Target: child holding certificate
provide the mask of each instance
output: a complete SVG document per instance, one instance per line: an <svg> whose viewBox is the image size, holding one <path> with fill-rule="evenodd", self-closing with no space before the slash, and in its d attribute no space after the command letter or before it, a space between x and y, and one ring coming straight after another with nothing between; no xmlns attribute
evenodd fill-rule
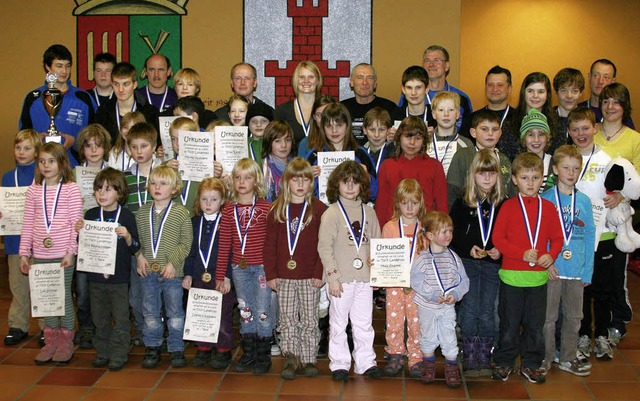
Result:
<svg viewBox="0 0 640 401"><path fill-rule="evenodd" d="M45 364L53 361L59 364L67 364L73 356L74 345L75 313L71 288L78 245L77 235L72 224L82 217L82 199L79 188L75 182L66 151L61 144L50 142L43 145L38 153L34 183L28 189L25 202L24 217L19 250L21 271L25 274L29 273L32 257L36 263L58 263L64 268L65 300L63 316L49 317L44 318L44 326L45 345L35 357L36 364Z"/></svg>
<svg viewBox="0 0 640 401"><path fill-rule="evenodd" d="M271 290L268 286L264 269L264 244L267 233L267 216L270 204L264 198L264 184L262 172L256 162L248 158L243 158L236 163L231 174L233 185L230 198L232 202L224 207L220 227L220 242L215 273L216 289L224 294L230 290L224 283L230 262L240 313L240 332L242 336L241 345L244 353L233 369L238 372L244 372L253 369L253 374L266 374L271 366L271 343L273 332L275 311L271 310Z"/></svg>
<svg viewBox="0 0 640 401"><path fill-rule="evenodd" d="M219 243L219 229L221 218L221 210L227 199L227 189L223 181L217 178L207 178L199 183L194 213L196 216L192 217L193 235L194 240L189 254L185 262L185 273L182 283L184 289L197 288L215 290L219 282L215 277ZM234 292L229 290L231 273L229 269L221 283L225 288L223 297L218 342L214 343L196 342L197 350L191 365L198 367L203 367L207 365L214 369L226 369L232 361L231 349L235 346L235 338L233 330L233 312L236 299ZM214 346L216 352L213 354Z"/></svg>
<svg viewBox="0 0 640 401"><path fill-rule="evenodd" d="M497 336L495 303L499 286L498 276L500 253L491 240L492 228L501 204L505 196L500 169L500 161L492 150L482 149L475 153L470 165L465 184L463 195L455 200L449 214L453 221L454 230L451 248L460 256L470 282L469 291L462 300L459 308L463 356L463 370L466 375L491 375L491 352Z"/></svg>
<svg viewBox="0 0 640 401"><path fill-rule="evenodd" d="M172 149L175 155L175 158L164 163L179 172L179 131L184 131L199 132L200 130L198 124L188 117L179 117L171 123L169 130L171 141ZM177 200L192 213L196 202L199 182L196 181L182 180L184 186L179 198Z"/></svg>
<svg viewBox="0 0 640 401"><path fill-rule="evenodd" d="M348 381L351 364L351 356L347 343L347 322L351 321L354 345L353 356L355 365L354 372L373 379L380 378L385 374L376 365L373 343L375 334L372 325L373 304L372 299L372 288L369 283L370 277L369 254L370 238L380 238L380 228L374 210L365 203L369 197L369 176L357 161L345 161L338 165L329 177L327 191L328 199L332 204L322 216L319 234L318 249L326 277L330 299L330 336L329 357L333 380Z"/></svg>
<svg viewBox="0 0 640 401"><path fill-rule="evenodd" d="M281 335L280 344L286 360L280 377L291 380L295 377L299 358L306 377L317 377L316 354L319 339L318 318L319 289L322 285L323 267L317 252L318 234L321 216L326 209L325 205L313 196L313 174L310 164L303 158L294 158L287 166L282 177L282 192L272 205L267 220L267 235L264 250L264 261L268 287L277 292L280 307L278 325Z"/></svg>
<svg viewBox="0 0 640 401"><path fill-rule="evenodd" d="M112 371L121 370L127 362L131 339L129 314L128 291L132 257L140 248L135 217L129 210L121 206L126 201L128 190L124 174L113 168L106 168L97 175L94 181L94 195L99 206L88 210L83 219L92 221L115 222L119 224L114 233L118 235L115 271L113 275L94 273L85 273L88 279L91 304L91 313L95 331L93 338L93 345L96 350L96 356L92 363L93 367L107 367ZM75 229L79 232L85 224L82 219L75 224Z"/></svg>
<svg viewBox="0 0 640 401"><path fill-rule="evenodd" d="M145 356L142 362L142 368L154 368L160 363L160 347L163 341L163 333L164 329L162 307L164 307L168 331L167 348L171 358L171 367L178 368L185 366L183 334L185 315L182 302L183 291L182 282L184 262L191 248L193 236L191 223L188 210L172 199L182 190L182 183L177 171L167 166L159 166L151 171L148 183L148 189L154 200L143 205L136 216L136 222L139 230L141 247L137 254L137 272L141 277L143 303L142 308L144 317L143 340L146 347Z"/></svg>
<svg viewBox="0 0 640 401"><path fill-rule="evenodd" d="M388 376L396 376L404 370L404 354L408 355L409 375L413 378L421 378L422 356L419 345L420 335L417 306L414 302L414 292L409 289L397 287L386 289L386 330L385 337L387 344L385 350L390 357L383 373ZM382 238L411 238L410 262L413 261L417 239L421 226L420 221L426 213L426 209L420 184L414 179L403 179L399 184L394 195L394 212L391 220L384 225L382 232ZM405 323L407 328L408 337L405 346Z"/></svg>
<svg viewBox="0 0 640 401"><path fill-rule="evenodd" d="M262 169L264 176L266 192L266 200L270 202L274 201L280 193L280 181L286 166L293 157L292 149L293 137L293 131L289 124L281 120L275 120L268 124L264 132L264 137L262 149L262 156L263 162Z"/></svg>
<svg viewBox="0 0 640 401"><path fill-rule="evenodd" d="M119 134L109 154L109 158L108 165L123 172L129 169L135 160L131 157L131 151L127 143L127 135L132 126L138 123L146 122L144 115L138 111L133 111L123 116L120 125ZM111 137L112 142L115 140Z"/></svg>

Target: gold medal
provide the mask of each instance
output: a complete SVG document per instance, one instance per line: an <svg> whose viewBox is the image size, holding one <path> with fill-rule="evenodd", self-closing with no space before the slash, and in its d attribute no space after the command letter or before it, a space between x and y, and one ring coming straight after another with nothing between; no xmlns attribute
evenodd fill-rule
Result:
<svg viewBox="0 0 640 401"><path fill-rule="evenodd" d="M155 273L160 272L161 268L160 269L160 264L157 262L153 262L150 266L151 271Z"/></svg>
<svg viewBox="0 0 640 401"><path fill-rule="evenodd" d="M413 289L410 287L405 287L404 289L403 287L403 292L408 295L412 293Z"/></svg>
<svg viewBox="0 0 640 401"><path fill-rule="evenodd" d="M239 260L239 264L238 264L241 269L246 269L247 265L247 263L246 259L242 258Z"/></svg>
<svg viewBox="0 0 640 401"><path fill-rule="evenodd" d="M535 267L536 265L537 264L533 262L529 262L529 266L531 267Z"/></svg>
<svg viewBox="0 0 640 401"><path fill-rule="evenodd" d="M567 249L562 252L562 258L565 260L570 260L572 258L572 254L571 250Z"/></svg>
<svg viewBox="0 0 640 401"><path fill-rule="evenodd" d="M481 250L479 250L475 253L481 258L483 258L487 256L487 252L483 249Z"/></svg>
<svg viewBox="0 0 640 401"><path fill-rule="evenodd" d="M357 269L358 270L362 268L364 264L361 258L355 258L352 263L353 268Z"/></svg>
<svg viewBox="0 0 640 401"><path fill-rule="evenodd" d="M287 268L290 270L294 270L297 266L297 262L295 260L291 259L287 262Z"/></svg>
<svg viewBox="0 0 640 401"><path fill-rule="evenodd" d="M202 275L201 278L204 283L208 283L212 280L212 276L211 273L205 271Z"/></svg>
<svg viewBox="0 0 640 401"><path fill-rule="evenodd" d="M47 237L43 240L43 244L45 248L51 248L54 244L53 239L49 237Z"/></svg>

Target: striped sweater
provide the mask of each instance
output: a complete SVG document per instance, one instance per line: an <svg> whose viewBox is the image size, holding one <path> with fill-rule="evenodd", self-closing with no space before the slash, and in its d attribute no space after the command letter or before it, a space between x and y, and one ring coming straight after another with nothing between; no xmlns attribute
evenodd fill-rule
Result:
<svg viewBox="0 0 640 401"><path fill-rule="evenodd" d="M442 295L453 295L456 301L458 301L469 291L469 280L467 276L462 262L458 255L448 249L440 253L433 253L428 250L423 250L414 261L411 270L411 286L415 291L415 295L414 299L415 303L421 307L429 309L441 309L450 305L442 303L438 303L438 297Z"/></svg>

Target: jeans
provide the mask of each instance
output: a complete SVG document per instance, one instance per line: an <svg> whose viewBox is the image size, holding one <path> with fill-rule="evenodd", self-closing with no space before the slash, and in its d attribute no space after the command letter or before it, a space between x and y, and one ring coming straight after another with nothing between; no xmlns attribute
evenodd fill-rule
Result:
<svg viewBox="0 0 640 401"><path fill-rule="evenodd" d="M461 333L463 337L471 337L475 336L497 338L495 319L496 309L496 300L500 283L500 279L498 275L499 265L495 263L479 260L462 258L465 271L469 279L469 290L462 299L459 311L460 319Z"/></svg>
<svg viewBox="0 0 640 401"><path fill-rule="evenodd" d="M88 276L87 272L77 271L75 273L75 291L77 306L78 329L89 328L93 328L91 312L90 292L89 289Z"/></svg>
<svg viewBox="0 0 640 401"><path fill-rule="evenodd" d="M178 277L170 279L165 279L158 273L148 272L147 277L141 278L143 303L142 310L144 318L143 337L143 341L146 347L160 347L163 340L164 325L162 319L162 314L163 300L167 318L167 325L169 334L167 342L169 352L184 351L183 332L184 328L185 314L182 303L182 296L183 292L182 283L182 277Z"/></svg>
<svg viewBox="0 0 640 401"><path fill-rule="evenodd" d="M136 270L137 268L137 260L134 255L132 258L132 268L130 277L129 290L128 297L129 295L129 303L133 315L135 328L135 332L139 335L142 331L144 324L144 320L142 310L142 294L141 279Z"/></svg>
<svg viewBox="0 0 640 401"><path fill-rule="evenodd" d="M91 282L89 286L91 300L93 307L91 311L95 328L95 334L93 338L93 343L97 357L103 357L115 361L126 362L128 359L128 355L130 347L131 331L129 316L129 307L127 298L128 284L126 283L110 284Z"/></svg>
<svg viewBox="0 0 640 401"><path fill-rule="evenodd" d="M266 277L263 265L251 265L242 270L237 264L232 264L232 278L236 293L240 315L240 334L257 334L259 338L272 338L276 312L271 310L271 295L272 291L267 285Z"/></svg>

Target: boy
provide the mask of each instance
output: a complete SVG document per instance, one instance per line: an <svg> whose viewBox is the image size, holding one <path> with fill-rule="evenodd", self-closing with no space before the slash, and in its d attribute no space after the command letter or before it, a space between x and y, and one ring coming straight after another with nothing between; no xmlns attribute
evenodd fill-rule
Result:
<svg viewBox="0 0 640 401"><path fill-rule="evenodd" d="M539 369L543 360L545 352L544 339L542 333L545 320L548 274L547 270L560 253L563 241L558 216L552 203L539 197L538 193L542 182L543 165L541 159L533 153L525 152L516 157L512 165L512 180L518 191L518 195L504 202L497 217L492 238L495 247L501 251L503 259L499 272L500 282L498 313L500 319L498 348L494 354L495 368L492 376L494 380L506 381L512 372L518 352L522 360L520 373L533 383L544 383L546 379Z"/></svg>
<svg viewBox="0 0 640 401"><path fill-rule="evenodd" d="M146 349L141 366L145 368L155 368L159 363L164 328L162 306L165 312L168 331L167 345L173 368L186 367L183 336L185 313L182 303L183 290L182 283L184 261L188 255L192 244L193 236L191 220L187 209L171 199L182 191L182 183L177 171L167 166L159 166L150 173L148 188L154 199L141 207L136 217L136 221L139 232L141 247L137 254L137 273L141 276L144 314L143 339Z"/></svg>
<svg viewBox="0 0 640 401"><path fill-rule="evenodd" d="M151 123L157 132L159 131L158 110L154 107L148 104L146 100L141 96L136 96L136 89L138 84L137 77L137 73L135 68L131 63L122 62L115 65L111 74L112 86L115 95L115 99L101 105L96 112L96 122L102 125L108 130L111 137L111 144L114 145L116 140L120 134L120 124L122 117L128 113L136 110L140 112L144 115L147 122ZM158 137L155 142L158 143L160 138Z"/></svg>
<svg viewBox="0 0 640 401"><path fill-rule="evenodd" d="M585 87L585 80L583 75L579 70L572 68L563 68L557 73L553 79L553 86L560 104L554 108L558 117L558 129L552 149L556 148L571 141L568 135L567 118L568 114L577 107Z"/></svg>
<svg viewBox="0 0 640 401"><path fill-rule="evenodd" d="M110 53L99 53L94 57L93 62L94 88L87 91L92 98L96 105L96 111L103 104L107 103L113 96L113 91L111 79L111 75L114 67L117 63L116 57Z"/></svg>
<svg viewBox="0 0 640 401"><path fill-rule="evenodd" d="M363 124L363 128L367 141L364 146L372 160L374 164L377 176L382 162L393 154L395 149L393 141L387 142L389 130L393 127L393 122L388 111L380 107L375 107L370 110L364 115Z"/></svg>
<svg viewBox="0 0 640 401"><path fill-rule="evenodd" d="M562 316L560 356L558 366L560 370L579 376L587 376L591 371L576 358L578 333L582 316L583 288L590 284L593 271L593 256L595 240L595 228L593 221L591 202L587 195L574 189L582 169L582 156L576 147L571 145L562 145L553 154L553 172L558 178L558 184L541 194L542 198L551 201L556 207L563 231L564 245L560 256L548 269L550 280L547 284L547 309L544 327L545 351L545 358L540 369L544 375L548 372L554 359L556 349L555 338L555 330L560 304L562 305Z"/></svg>
<svg viewBox="0 0 640 401"><path fill-rule="evenodd" d="M615 234L605 223L606 208L616 207L622 199L622 195L618 193L608 194L604 186L605 176L605 168L612 158L593 142L597 130L596 117L592 110L586 107L579 107L569 113L568 119L569 135L582 155L583 165L576 187L590 198L593 209L593 216L598 244L595 254L591 285L584 287L583 314L578 341L578 357L586 366L590 366L589 359L592 348L592 334L595 339L594 351L598 360L609 360L613 358L608 329L610 324L614 295L611 279L612 267L626 264L626 255L614 245Z"/></svg>
<svg viewBox="0 0 640 401"><path fill-rule="evenodd" d="M437 126L432 134L432 139L427 148L427 154L442 163L446 175L454 155L458 150L466 148L473 149L473 144L468 138L458 135L456 125L460 112L460 97L457 93L446 91L441 91L433 99L431 105L432 115L436 122Z"/></svg>
<svg viewBox="0 0 640 401"><path fill-rule="evenodd" d="M431 112L431 106L426 104L425 100L428 92L427 87L429 82L429 78L425 69L420 66L412 66L403 71L402 82L402 92L406 99L406 106L402 109L398 119L402 120L406 117L413 116L420 116L424 121L431 132L436 125Z"/></svg>
<svg viewBox="0 0 640 401"><path fill-rule="evenodd" d="M4 340L4 344L8 346L17 345L28 337L30 313L30 299L29 278L20 271L19 247L20 235L6 235L4 239L4 250L7 257L8 264L9 282L12 298L8 313L8 322L9 330ZM33 182L36 165L35 160L42 142L39 134L34 129L27 129L17 132L14 141L14 157L16 161L16 167L2 175L2 187L19 187L30 186ZM43 326L42 319L39 319L40 326ZM3 212L0 211L0 218Z"/></svg>
<svg viewBox="0 0 640 401"><path fill-rule="evenodd" d="M263 167L263 161L262 157L263 149L263 139L265 130L267 126L273 119L273 111L269 106L263 103L257 103L249 105L245 120L249 129L249 140L248 138L249 155L259 166Z"/></svg>
<svg viewBox="0 0 640 401"><path fill-rule="evenodd" d="M191 131L198 132L199 128L196 122L189 118L185 117L179 117L171 123L170 130L169 129L171 140L172 148L175 155L175 159L167 161L165 164L179 172L179 163L178 159L179 155L179 131ZM178 198L175 198L190 212L190 216L193 216L194 207L197 197L197 193L200 182L187 181L183 180L184 187ZM181 98L177 100L179 102L186 98ZM178 109L178 105L175 106L174 111ZM206 133L203 133L203 135L210 135Z"/></svg>
<svg viewBox="0 0 640 401"><path fill-rule="evenodd" d="M496 146L501 136L500 122L496 113L487 109L482 109L475 112L472 121L472 126L470 133L476 142L476 146L461 149L453 155L447 174L448 198L449 210L456 198L460 196L462 190L465 184L468 170L472 160L477 150L486 149L494 150L499 159L505 187L506 193L510 195L514 192L509 184L509 176L511 169L511 163L506 155L503 154Z"/></svg>
<svg viewBox="0 0 640 401"><path fill-rule="evenodd" d="M205 110L205 105L199 97L195 96L186 96L178 99L173 109L173 115L176 116L187 117L193 120L200 128L200 117L204 116Z"/></svg>

